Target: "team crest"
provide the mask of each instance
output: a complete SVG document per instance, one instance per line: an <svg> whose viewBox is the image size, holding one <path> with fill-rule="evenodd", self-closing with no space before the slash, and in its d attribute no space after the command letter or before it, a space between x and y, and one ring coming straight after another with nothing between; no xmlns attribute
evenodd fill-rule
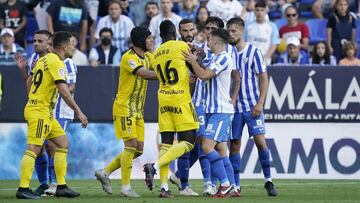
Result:
<svg viewBox="0 0 360 203"><path fill-rule="evenodd" d="M63 68L60 68L58 71L58 73L60 77L64 77L65 76L65 72Z"/></svg>
<svg viewBox="0 0 360 203"><path fill-rule="evenodd" d="M136 68L136 64L134 60L129 60L128 62L129 66L133 69Z"/></svg>

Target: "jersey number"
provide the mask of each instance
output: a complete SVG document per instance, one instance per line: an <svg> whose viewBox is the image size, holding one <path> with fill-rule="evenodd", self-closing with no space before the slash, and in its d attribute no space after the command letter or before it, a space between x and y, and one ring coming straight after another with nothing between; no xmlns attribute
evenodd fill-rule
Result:
<svg viewBox="0 0 360 203"><path fill-rule="evenodd" d="M172 60L168 60L165 65L164 71L165 69L165 76L163 73L161 69L161 67L159 63L157 66L157 72L159 72L163 85L167 84L166 83L171 85L176 84L179 80L178 73L176 69L170 67L170 64ZM165 77L166 75L166 79Z"/></svg>
<svg viewBox="0 0 360 203"><path fill-rule="evenodd" d="M42 70L38 70L34 76L33 83L35 86L35 90L32 92L33 94L36 93L36 92L41 84L42 82L43 74Z"/></svg>

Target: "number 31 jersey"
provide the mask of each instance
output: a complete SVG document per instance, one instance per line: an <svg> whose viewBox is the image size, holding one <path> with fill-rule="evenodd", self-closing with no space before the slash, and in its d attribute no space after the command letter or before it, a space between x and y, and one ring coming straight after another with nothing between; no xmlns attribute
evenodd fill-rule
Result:
<svg viewBox="0 0 360 203"><path fill-rule="evenodd" d="M176 105L191 101L191 97L189 87L189 73L188 68L186 64L185 58L182 53L184 51L189 52L189 48L187 44L182 41L177 41L171 40L162 44L154 51L153 55L152 66L155 70L157 74L159 82L159 87L158 94L159 104Z"/></svg>
<svg viewBox="0 0 360 203"><path fill-rule="evenodd" d="M49 53L42 57L38 60L35 67L31 73L33 77L28 97L28 101L25 107L25 118L36 117L42 117L47 116L52 117L58 93L57 89L56 84L61 83L66 83L65 73L65 65L58 55L54 53Z"/></svg>

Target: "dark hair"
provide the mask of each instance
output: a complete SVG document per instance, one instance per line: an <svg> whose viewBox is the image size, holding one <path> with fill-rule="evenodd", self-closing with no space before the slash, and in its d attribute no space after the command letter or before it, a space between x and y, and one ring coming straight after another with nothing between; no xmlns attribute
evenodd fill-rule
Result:
<svg viewBox="0 0 360 203"><path fill-rule="evenodd" d="M297 8L293 5L288 5L290 6L286 7L285 11L284 11L286 15L287 13L287 11L291 8L295 10L298 15L298 11Z"/></svg>
<svg viewBox="0 0 360 203"><path fill-rule="evenodd" d="M110 0L107 5L109 5L107 7L108 9L111 5L115 3L119 5L121 9L121 4L119 0Z"/></svg>
<svg viewBox="0 0 360 203"><path fill-rule="evenodd" d="M312 63L315 64L320 64L321 60L324 59L325 60L325 64L330 64L330 57L331 57L329 48L326 42L325 41L321 41L319 42L318 42L314 45L312 55ZM321 59L319 55L318 55L316 50L317 48L320 44L324 44L325 46L325 50L324 57L322 58Z"/></svg>
<svg viewBox="0 0 360 203"><path fill-rule="evenodd" d="M103 34L101 33L108 32L111 34L111 38L113 35L113 33L111 29L107 27L105 27L101 29L99 35L100 36Z"/></svg>
<svg viewBox="0 0 360 203"><path fill-rule="evenodd" d="M213 16L209 16L209 17L206 22L205 24L208 25L206 24L212 23L216 24L219 28L224 28L224 24L223 20L220 19L220 18Z"/></svg>
<svg viewBox="0 0 360 203"><path fill-rule="evenodd" d="M148 1L145 6L145 8L149 5L154 5L158 8L159 8L157 2L153 1Z"/></svg>
<svg viewBox="0 0 360 203"><path fill-rule="evenodd" d="M221 28L219 28L215 29L215 30L211 32L211 36L215 36L220 38L223 42L224 44L228 44L229 42L229 34L225 29Z"/></svg>
<svg viewBox="0 0 360 203"><path fill-rule="evenodd" d="M229 19L226 25L228 27L231 25L237 25L241 27L244 27L245 25L244 20L243 20L239 17L236 17Z"/></svg>
<svg viewBox="0 0 360 203"><path fill-rule="evenodd" d="M34 32L34 34L47 35L45 36L50 37L52 34L47 30L38 30Z"/></svg>
<svg viewBox="0 0 360 203"><path fill-rule="evenodd" d="M185 18L183 19L179 22L179 31L180 29L182 24L184 24L193 23L192 19Z"/></svg>
<svg viewBox="0 0 360 203"><path fill-rule="evenodd" d="M264 8L268 7L267 6L265 2L266 1L261 0L259 2L258 0L255 4L255 8L259 7Z"/></svg>
<svg viewBox="0 0 360 203"><path fill-rule="evenodd" d="M200 9L204 8L205 9L206 9L208 16L209 17L210 17L210 13L206 6L200 6L197 10L195 17L195 24L198 24L200 22L198 18L199 12L200 14Z"/></svg>
<svg viewBox="0 0 360 203"><path fill-rule="evenodd" d="M131 30L130 37L132 42L134 46L141 48L145 51L147 50L146 45L146 40L151 34L151 33L148 28L145 28L140 26L136 26Z"/></svg>
<svg viewBox="0 0 360 203"><path fill-rule="evenodd" d="M166 21L161 22L160 27L160 35L162 39L171 39L175 37L176 39L176 33L177 33L175 25L169 20L164 20Z"/></svg>
<svg viewBox="0 0 360 203"><path fill-rule="evenodd" d="M333 5L334 5L333 8L334 13L337 14L338 14L338 11L336 7L337 7L337 4L342 0L336 0ZM348 5L348 8L346 12L346 14L349 14L350 12L350 8L349 1L347 0L346 1Z"/></svg>
<svg viewBox="0 0 360 203"><path fill-rule="evenodd" d="M69 32L65 31L57 31L59 32L55 32L53 36L53 47L56 48L61 48L64 44L69 42L69 41L72 36L73 35Z"/></svg>

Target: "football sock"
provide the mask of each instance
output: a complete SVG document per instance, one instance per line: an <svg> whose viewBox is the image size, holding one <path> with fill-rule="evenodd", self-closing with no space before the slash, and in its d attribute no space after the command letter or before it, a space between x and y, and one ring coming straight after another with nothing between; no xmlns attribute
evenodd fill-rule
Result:
<svg viewBox="0 0 360 203"><path fill-rule="evenodd" d="M236 186L234 178L234 172L233 167L230 161L228 156L224 156L226 157L222 157L224 166L225 168L228 179L231 185Z"/></svg>
<svg viewBox="0 0 360 203"><path fill-rule="evenodd" d="M215 150L214 150L207 154L207 158L209 159L211 166L211 173L215 174L214 175L220 182L222 184L229 182L224 165L222 158Z"/></svg>
<svg viewBox="0 0 360 203"><path fill-rule="evenodd" d="M131 147L125 147L121 157L121 181L122 185L130 185L130 181L132 168L133 160L136 149Z"/></svg>
<svg viewBox="0 0 360 203"><path fill-rule="evenodd" d="M160 183L163 184L167 184L167 180L169 171L169 167L170 163L166 163L168 164L164 164L161 166L159 166L160 176ZM163 157L172 145L166 144L161 144L160 149L159 155L159 159L161 159L161 157Z"/></svg>
<svg viewBox="0 0 360 203"><path fill-rule="evenodd" d="M122 152L120 153L119 153L117 157L110 162L104 169L107 174L109 175L114 171L120 168L121 166L121 160L122 154L124 152Z"/></svg>
<svg viewBox="0 0 360 203"><path fill-rule="evenodd" d="M66 149L61 148L57 148L55 152L54 159L54 166L58 185L66 185L65 176L66 178L67 166L67 154L68 150Z"/></svg>
<svg viewBox="0 0 360 203"><path fill-rule="evenodd" d="M200 146L199 144L195 144L194 147L194 149L190 151L189 164L190 162L190 168L195 164L198 159L199 150Z"/></svg>
<svg viewBox="0 0 360 203"><path fill-rule="evenodd" d="M48 171L50 183L55 184L56 184L56 175L54 165L54 159L53 157L49 157L49 160Z"/></svg>
<svg viewBox="0 0 360 203"><path fill-rule="evenodd" d="M30 181L33 173L36 156L36 153L29 150L26 150L21 161L20 166L20 182L19 187L24 188L29 188Z"/></svg>
<svg viewBox="0 0 360 203"><path fill-rule="evenodd" d="M189 170L190 166L190 162L189 157L190 159L190 153L186 153L184 154L178 158L177 163L178 169L176 173L175 174L179 179L180 177L181 185L181 189L183 189L187 187L188 186Z"/></svg>
<svg viewBox="0 0 360 203"><path fill-rule="evenodd" d="M210 171L211 166L209 161L205 153L201 148L200 146L199 151L199 160L203 176L204 183L212 181L211 180L211 173L210 175L211 169Z"/></svg>
<svg viewBox="0 0 360 203"><path fill-rule="evenodd" d="M40 185L42 185L47 184L48 172L47 174L48 166L48 158L46 153L44 153L40 155L35 159L35 169Z"/></svg>
<svg viewBox="0 0 360 203"><path fill-rule="evenodd" d="M241 166L240 153L235 153L237 154L230 154L229 158L232 164L234 172L234 176L235 184L238 186L240 186L240 168Z"/></svg>
<svg viewBox="0 0 360 203"><path fill-rule="evenodd" d="M170 163L171 161L176 159L185 153L189 152L192 150L194 145L186 141L180 141L180 142L176 144L171 146L164 155L162 155L158 161L159 167L160 167L163 165Z"/></svg>
<svg viewBox="0 0 360 203"><path fill-rule="evenodd" d="M271 177L270 164L270 153L267 147L266 149L262 150L258 149L258 153L260 162L262 167L263 173L265 178L269 178Z"/></svg>
<svg viewBox="0 0 360 203"><path fill-rule="evenodd" d="M142 155L143 151L137 150L136 149L134 156L133 160L134 159L135 159Z"/></svg>

